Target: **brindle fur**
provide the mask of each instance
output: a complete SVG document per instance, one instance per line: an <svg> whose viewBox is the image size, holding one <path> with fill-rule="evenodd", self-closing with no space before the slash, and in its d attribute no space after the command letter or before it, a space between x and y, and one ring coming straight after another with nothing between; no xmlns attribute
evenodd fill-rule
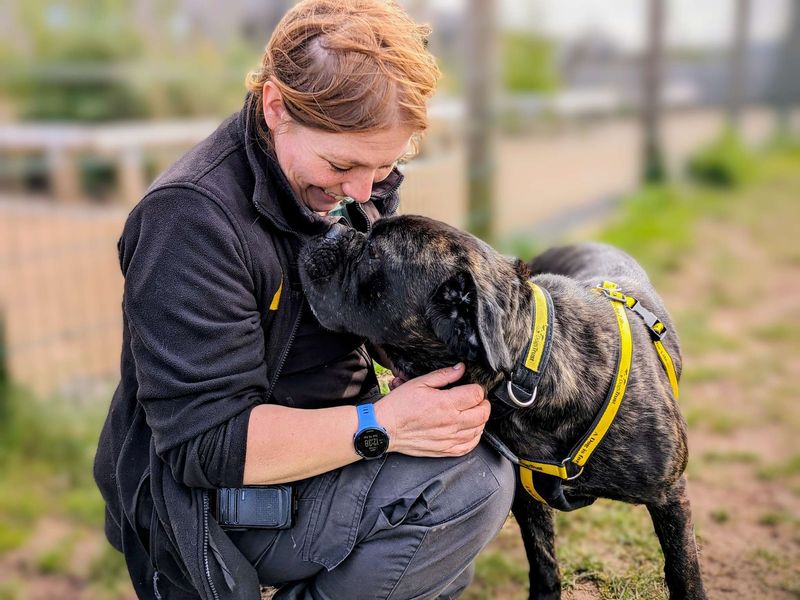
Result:
<svg viewBox="0 0 800 600"><path fill-rule="evenodd" d="M605 398L615 367L619 333L609 300L590 290L602 280L611 280L662 318L670 332L663 342L681 373L680 348L672 321L642 268L629 255L607 245L585 244L548 250L528 264L501 255L473 236L422 216L401 216L378 221L369 237L339 226L309 243L300 257L300 273L311 308L325 328L362 335L381 348L399 372L410 378L462 360L467 366L464 381L477 382L489 391L512 368L517 357L527 350L530 337L532 292L526 282L529 277L551 294L554 308L552 356L541 380L535 404L489 424L515 454L561 460L588 429ZM637 315L628 312L635 349L627 390L614 422L579 478L564 483L570 493L647 505L665 556L665 577L672 600L705 598L683 474L687 461L686 426L646 329ZM560 578L556 562L552 510L535 501L519 485L512 510L520 525L530 567L530 599L560 598Z"/></svg>

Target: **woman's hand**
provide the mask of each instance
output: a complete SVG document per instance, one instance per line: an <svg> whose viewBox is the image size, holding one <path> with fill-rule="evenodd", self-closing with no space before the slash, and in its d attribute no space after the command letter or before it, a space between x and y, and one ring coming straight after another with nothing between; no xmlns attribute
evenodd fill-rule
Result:
<svg viewBox="0 0 800 600"><path fill-rule="evenodd" d="M464 373L464 365L460 362L457 366L441 369L403 383L395 388L375 405L378 422L387 429L390 439L389 451L415 456L436 457L461 456L472 450L478 443L490 413L490 403L485 397L483 388L476 384L462 385L445 390L441 388L458 380Z"/></svg>

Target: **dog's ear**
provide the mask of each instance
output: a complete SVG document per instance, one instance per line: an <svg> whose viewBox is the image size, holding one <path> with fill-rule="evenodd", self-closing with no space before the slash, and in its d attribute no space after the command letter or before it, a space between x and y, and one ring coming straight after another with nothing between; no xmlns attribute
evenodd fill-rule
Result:
<svg viewBox="0 0 800 600"><path fill-rule="evenodd" d="M480 362L488 369L494 371L503 371L510 368L510 355L503 335L502 310L490 290L478 285L470 272L463 270L450 277L439 286L431 297L427 313L433 330L437 337L460 359L472 362Z"/></svg>

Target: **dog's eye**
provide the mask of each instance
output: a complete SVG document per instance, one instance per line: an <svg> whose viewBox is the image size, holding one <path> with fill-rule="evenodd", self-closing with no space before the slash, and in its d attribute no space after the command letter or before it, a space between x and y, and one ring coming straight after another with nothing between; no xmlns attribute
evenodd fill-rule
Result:
<svg viewBox="0 0 800 600"><path fill-rule="evenodd" d="M372 244L368 244L367 249L368 257L372 260L376 260L380 258L380 254L377 248Z"/></svg>

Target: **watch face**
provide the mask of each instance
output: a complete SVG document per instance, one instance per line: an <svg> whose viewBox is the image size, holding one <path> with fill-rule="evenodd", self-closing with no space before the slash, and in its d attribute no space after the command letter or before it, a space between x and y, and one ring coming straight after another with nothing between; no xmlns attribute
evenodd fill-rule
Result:
<svg viewBox="0 0 800 600"><path fill-rule="evenodd" d="M387 451L389 442L388 435L382 430L373 428L369 428L360 432L355 439L355 448L358 454L365 458L376 458L381 456Z"/></svg>

